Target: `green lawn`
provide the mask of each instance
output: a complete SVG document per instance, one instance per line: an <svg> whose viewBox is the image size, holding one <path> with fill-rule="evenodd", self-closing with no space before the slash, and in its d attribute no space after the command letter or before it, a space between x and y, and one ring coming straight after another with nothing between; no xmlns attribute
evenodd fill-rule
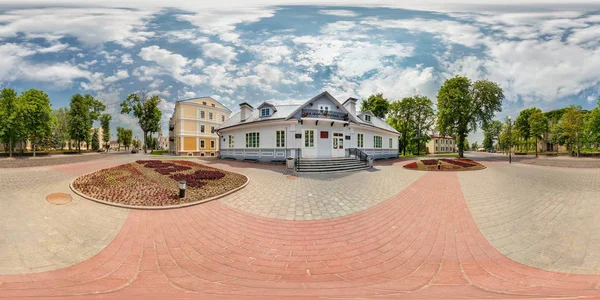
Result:
<svg viewBox="0 0 600 300"><path fill-rule="evenodd" d="M168 150L154 150L149 154L154 155L165 155L163 154L168 153Z"/></svg>
<svg viewBox="0 0 600 300"><path fill-rule="evenodd" d="M439 153L441 154L436 154L430 155L428 156L437 157L458 157L458 153Z"/></svg>

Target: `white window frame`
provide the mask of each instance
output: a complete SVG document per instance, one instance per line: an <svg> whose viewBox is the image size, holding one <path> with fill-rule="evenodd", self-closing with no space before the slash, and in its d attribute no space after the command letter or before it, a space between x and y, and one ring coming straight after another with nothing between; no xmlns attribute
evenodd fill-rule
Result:
<svg viewBox="0 0 600 300"><path fill-rule="evenodd" d="M205 111L204 110L200 110L200 117L201 119L205 119Z"/></svg>
<svg viewBox="0 0 600 300"><path fill-rule="evenodd" d="M235 139L234 135L229 135L228 138L228 144L229 148L235 148Z"/></svg>
<svg viewBox="0 0 600 300"><path fill-rule="evenodd" d="M328 105L319 105L319 112L322 113L330 112L330 106Z"/></svg>
<svg viewBox="0 0 600 300"><path fill-rule="evenodd" d="M315 134L316 130L312 129L305 129L304 132L304 148L315 148ZM307 139L308 135L306 134L311 131L311 135L312 139L310 140ZM311 143L307 143L309 144L306 143L310 141ZM312 143L312 145L310 144Z"/></svg>
<svg viewBox="0 0 600 300"><path fill-rule="evenodd" d="M381 147L382 149L382 136L374 136L374 148L380 149Z"/></svg>
<svg viewBox="0 0 600 300"><path fill-rule="evenodd" d="M221 118L222 122L225 122L225 115L221 115Z"/></svg>
<svg viewBox="0 0 600 300"><path fill-rule="evenodd" d="M367 114L368 115L363 116L365 117L365 121L370 122L371 122L371 116Z"/></svg>
<svg viewBox="0 0 600 300"><path fill-rule="evenodd" d="M215 149L215 144L216 146L215 141L216 140L211 140L210 143L210 149Z"/></svg>
<svg viewBox="0 0 600 300"><path fill-rule="evenodd" d="M213 113L211 112L209 112L209 120L213 120Z"/></svg>
<svg viewBox="0 0 600 300"><path fill-rule="evenodd" d="M200 127L200 131L201 133L205 133L205 125L201 124Z"/></svg>
<svg viewBox="0 0 600 300"><path fill-rule="evenodd" d="M215 132L215 126L211 126L210 129L211 127L211 134L214 134Z"/></svg>
<svg viewBox="0 0 600 300"><path fill-rule="evenodd" d="M357 136L357 148L363 148L364 146L364 134L362 133L358 133Z"/></svg>
<svg viewBox="0 0 600 300"><path fill-rule="evenodd" d="M205 148L205 140L200 140L200 148L203 149Z"/></svg>
<svg viewBox="0 0 600 300"><path fill-rule="evenodd" d="M245 132L246 142L246 148L260 148L260 132L247 132L246 134ZM251 140L252 136L253 135L254 135L253 140Z"/></svg>
<svg viewBox="0 0 600 300"><path fill-rule="evenodd" d="M285 148L286 141L286 137L285 130L276 130L275 132L276 138L275 136L276 148Z"/></svg>
<svg viewBox="0 0 600 300"><path fill-rule="evenodd" d="M389 148L392 149L393 147L393 138L389 138Z"/></svg>
<svg viewBox="0 0 600 300"><path fill-rule="evenodd" d="M261 110L261 117L266 117L270 116L270 109L267 107L263 108Z"/></svg>

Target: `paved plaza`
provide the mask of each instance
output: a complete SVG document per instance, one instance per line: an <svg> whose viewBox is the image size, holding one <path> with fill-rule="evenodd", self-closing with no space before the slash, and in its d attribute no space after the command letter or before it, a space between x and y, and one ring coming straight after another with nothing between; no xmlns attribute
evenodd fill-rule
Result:
<svg viewBox="0 0 600 300"><path fill-rule="evenodd" d="M598 197L600 170L539 166L522 163L507 164L502 155L470 154L488 166L486 170L467 172L423 172L401 168L407 161L382 161L373 170L325 175L294 175L282 166L213 160L200 162L249 176L250 182L246 188L218 200L186 208L154 211L121 209L92 202L76 196L67 188L69 181L82 174L140 159L142 155L116 155L86 162L19 169L0 169L0 298L37 297L101 298L234 299L249 297L260 299L368 298L372 299L489 298L547 298L600 297L600 223ZM48 204L44 198L50 192L72 193L73 202L63 205Z"/></svg>

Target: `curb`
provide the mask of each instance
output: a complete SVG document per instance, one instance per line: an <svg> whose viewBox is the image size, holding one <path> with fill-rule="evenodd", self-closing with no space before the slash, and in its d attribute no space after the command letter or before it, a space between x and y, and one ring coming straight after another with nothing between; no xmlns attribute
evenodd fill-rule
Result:
<svg viewBox="0 0 600 300"><path fill-rule="evenodd" d="M242 185L232 190L226 192L222 194L218 195L205 199L200 200L195 202L185 203L176 205L162 206L140 206L130 205L115 203L97 199L86 195L79 191L74 188L73 185L74 181L81 177L100 171L104 170L109 168L103 168L98 170L81 175L77 177L70 181L69 186L72 191L79 196L85 199L93 201L99 203L115 207L121 208L141 210L164 210L182 208L201 204L216 200L231 194L240 190L247 186L249 182L249 178L245 174L235 173L236 174L241 175L246 178L246 182Z"/></svg>

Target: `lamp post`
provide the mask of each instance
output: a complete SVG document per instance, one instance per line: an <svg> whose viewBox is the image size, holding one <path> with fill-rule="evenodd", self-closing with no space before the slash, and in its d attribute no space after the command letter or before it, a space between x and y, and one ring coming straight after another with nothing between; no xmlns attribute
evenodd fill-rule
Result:
<svg viewBox="0 0 600 300"><path fill-rule="evenodd" d="M511 118L512 117L508 116L508 130L509 146L509 150L508 148L509 154L509 164L510 164L512 160L511 157L512 137L511 131L512 127L512 123Z"/></svg>
<svg viewBox="0 0 600 300"><path fill-rule="evenodd" d="M186 181L185 180L181 180L179 183L179 198L184 198L185 196L186 185Z"/></svg>

